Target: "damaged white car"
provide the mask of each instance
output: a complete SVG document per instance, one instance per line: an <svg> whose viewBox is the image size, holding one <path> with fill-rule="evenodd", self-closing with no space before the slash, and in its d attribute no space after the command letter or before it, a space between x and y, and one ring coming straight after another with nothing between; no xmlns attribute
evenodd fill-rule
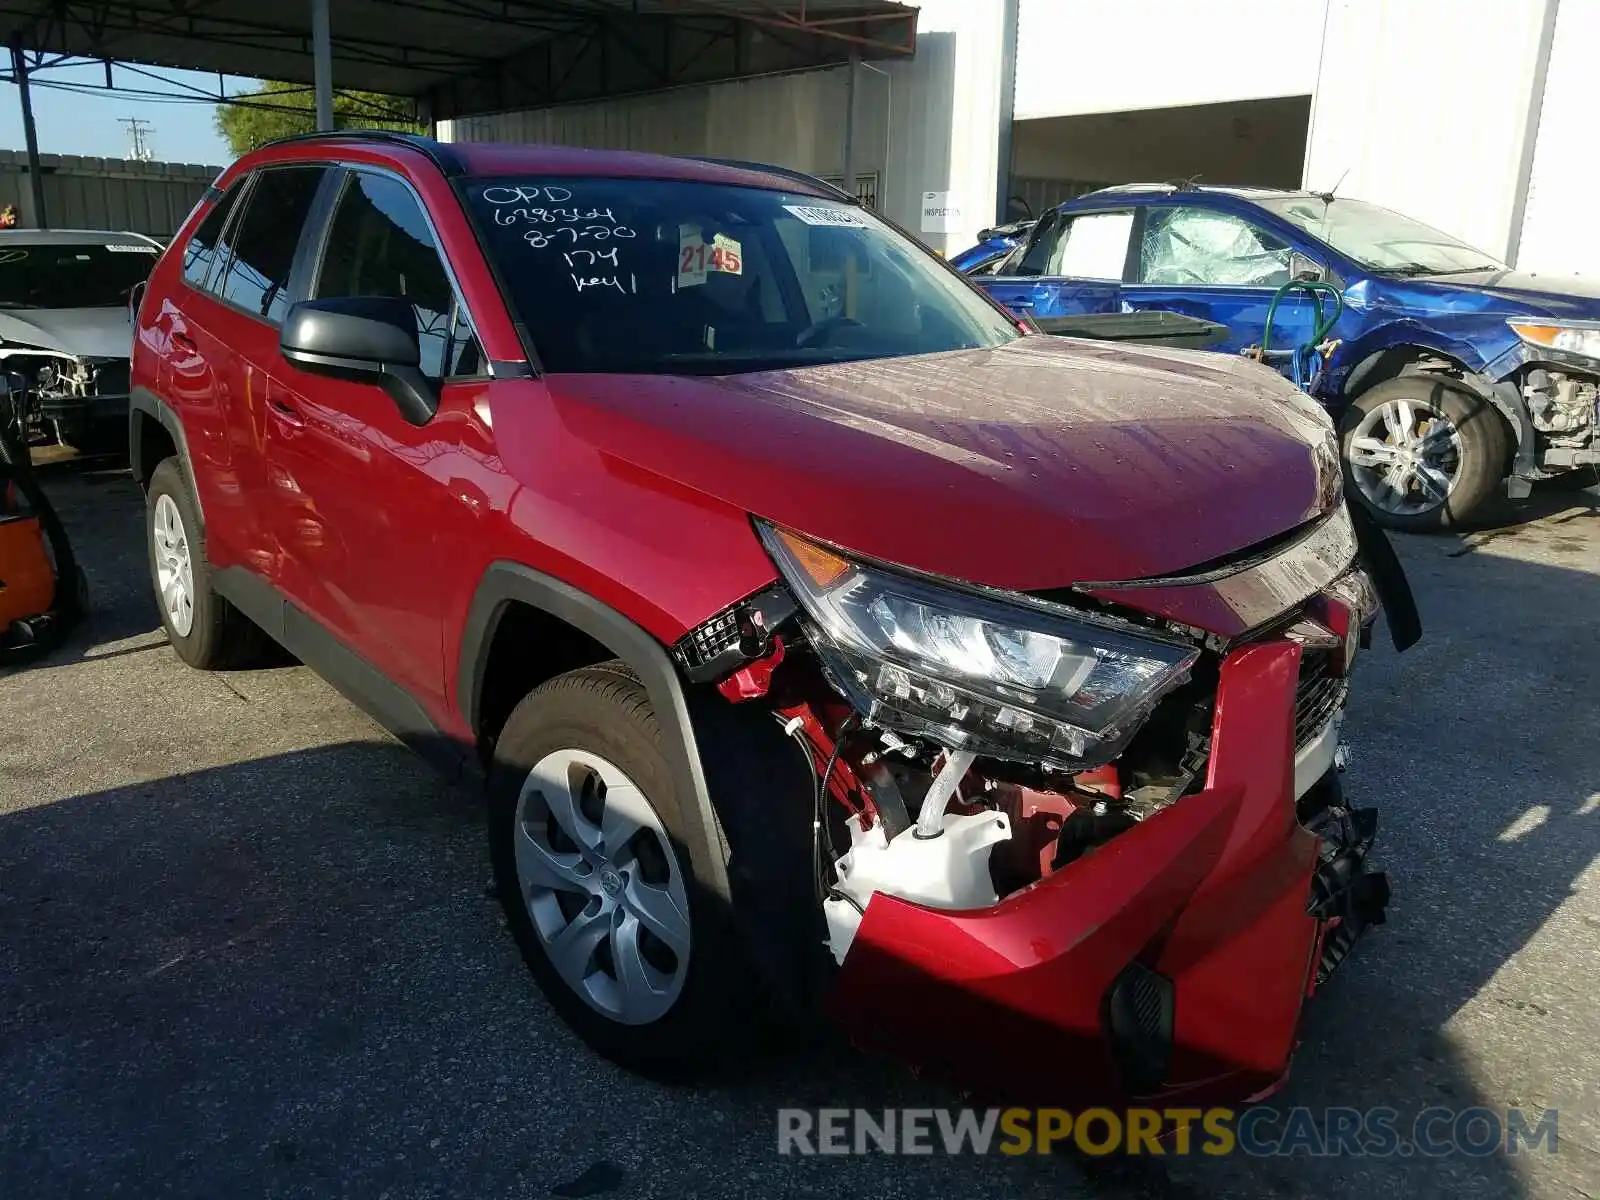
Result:
<svg viewBox="0 0 1600 1200"><path fill-rule="evenodd" d="M26 439L48 437L85 452L125 452L128 414L129 362L131 347L130 296L144 283L163 246L154 239L134 232L23 230L0 230L0 372L6 374L13 398L22 397L19 417Z"/></svg>

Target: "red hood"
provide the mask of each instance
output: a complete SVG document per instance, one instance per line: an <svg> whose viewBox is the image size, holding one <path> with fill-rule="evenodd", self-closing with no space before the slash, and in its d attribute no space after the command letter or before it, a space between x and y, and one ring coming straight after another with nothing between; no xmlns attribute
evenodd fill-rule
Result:
<svg viewBox="0 0 1600 1200"><path fill-rule="evenodd" d="M1329 503L1312 447L1323 437L1314 421L1296 408L1300 395L1265 368L1221 356L1031 336L999 348L720 377L561 375L546 380L563 421L597 450L761 516L871 556L938 574L1016 590L1039 590L1087 580L1130 579L1170 573L1259 543L1309 519Z"/></svg>

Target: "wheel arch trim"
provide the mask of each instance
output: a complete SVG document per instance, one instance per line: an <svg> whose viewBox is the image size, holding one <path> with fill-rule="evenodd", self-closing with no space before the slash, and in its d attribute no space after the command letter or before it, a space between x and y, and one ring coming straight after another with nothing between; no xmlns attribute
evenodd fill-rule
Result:
<svg viewBox="0 0 1600 1200"><path fill-rule="evenodd" d="M195 477L190 453L182 424L177 415L156 393L144 386L133 386L129 394L129 447L131 471L142 492L148 490L148 477L141 475L142 447L144 432L143 418L148 417L162 426L171 437L176 448L186 477L191 481L191 492L203 533L207 521L203 501L193 483Z"/></svg>
<svg viewBox="0 0 1600 1200"><path fill-rule="evenodd" d="M502 560L491 563L481 578L469 608L461 640L457 686L458 707L474 737L479 733L481 691L487 670L489 651L500 621L512 603L525 604L571 625L607 648L639 675L659 721L670 768L680 792L686 799L683 816L694 825L694 844L688 847L698 877L722 900L730 896L727 869L729 849L709 795L684 685L663 644L630 618L565 582L521 564Z"/></svg>

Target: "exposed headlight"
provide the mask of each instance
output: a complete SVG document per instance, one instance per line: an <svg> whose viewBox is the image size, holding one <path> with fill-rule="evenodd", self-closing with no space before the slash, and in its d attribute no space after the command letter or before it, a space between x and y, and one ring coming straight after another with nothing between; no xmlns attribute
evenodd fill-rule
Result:
<svg viewBox="0 0 1600 1200"><path fill-rule="evenodd" d="M1567 322L1557 323L1529 320L1512 320L1507 323L1517 335L1529 345L1592 359L1600 360L1600 322Z"/></svg>
<svg viewBox="0 0 1600 1200"><path fill-rule="evenodd" d="M815 626L814 646L832 680L865 715L879 724L992 756L1078 769L1114 759L1161 696L1186 680L1199 651L1188 643L1156 637L1117 622L1016 595L990 593L859 560L790 532L757 522L762 540Z"/></svg>

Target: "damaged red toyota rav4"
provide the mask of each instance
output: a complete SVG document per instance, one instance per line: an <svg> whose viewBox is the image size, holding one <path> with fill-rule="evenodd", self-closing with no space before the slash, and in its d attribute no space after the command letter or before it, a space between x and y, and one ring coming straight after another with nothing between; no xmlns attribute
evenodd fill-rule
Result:
<svg viewBox="0 0 1600 1200"><path fill-rule="evenodd" d="M1240 1100L1284 1076L1304 1002L1383 910L1387 886L1365 863L1376 820L1342 800L1335 760L1350 669L1383 601L1398 642L1415 637L1415 614L1393 553L1341 500L1338 451L1324 413L1266 369L1213 357L1034 335L908 238L828 184L768 167L541 147L438 144L391 134L292 139L253 153L226 171L159 261L138 311L130 448L148 503L150 565L171 644L194 667L238 665L272 637L412 743L453 768L487 773L492 864L512 934L553 1007L601 1053L648 1074L677 1077L728 1056L756 1011L830 1012L856 1041L1008 1098Z"/></svg>

